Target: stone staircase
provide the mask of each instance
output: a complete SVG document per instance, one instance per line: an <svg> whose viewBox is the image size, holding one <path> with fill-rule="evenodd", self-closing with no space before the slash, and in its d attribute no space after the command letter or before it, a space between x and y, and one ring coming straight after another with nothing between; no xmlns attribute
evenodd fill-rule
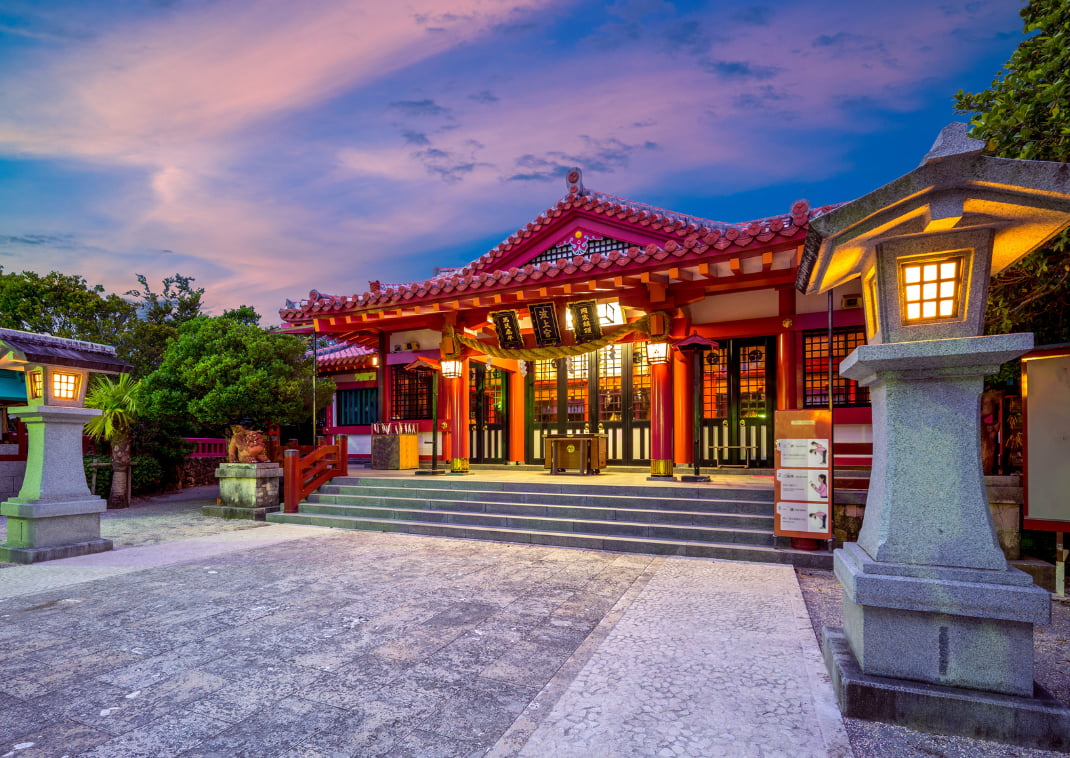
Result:
<svg viewBox="0 0 1070 758"><path fill-rule="evenodd" d="M806 551L774 546L772 489L725 488L708 485L608 485L571 482L481 481L476 477L392 477L356 476L337 478L308 497L294 514L270 513L266 520L273 522L629 552L789 564L818 568L831 568L831 554L824 551Z"/></svg>

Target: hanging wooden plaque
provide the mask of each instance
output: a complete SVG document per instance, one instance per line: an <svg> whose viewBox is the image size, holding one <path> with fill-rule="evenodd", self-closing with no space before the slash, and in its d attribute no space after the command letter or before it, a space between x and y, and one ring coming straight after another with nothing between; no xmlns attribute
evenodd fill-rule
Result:
<svg viewBox="0 0 1070 758"><path fill-rule="evenodd" d="M572 302L568 306L571 312L574 335L577 343L583 343L598 339L602 336L598 313L597 304L595 300Z"/></svg>
<svg viewBox="0 0 1070 758"><path fill-rule="evenodd" d="M539 347L557 346L561 344L561 337L555 304L551 302L530 304L528 308L531 318L536 342Z"/></svg>
<svg viewBox="0 0 1070 758"><path fill-rule="evenodd" d="M520 331L518 314L516 310L506 310L489 313L499 340L499 345L504 349L522 349L524 345L523 337Z"/></svg>

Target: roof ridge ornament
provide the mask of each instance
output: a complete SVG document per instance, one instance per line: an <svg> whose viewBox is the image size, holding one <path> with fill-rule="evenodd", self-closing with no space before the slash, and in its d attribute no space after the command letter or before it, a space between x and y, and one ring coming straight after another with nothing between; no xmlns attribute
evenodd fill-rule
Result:
<svg viewBox="0 0 1070 758"><path fill-rule="evenodd" d="M986 146L986 142L969 136L969 124L962 122L952 122L941 130L932 146L919 165L919 167L941 159L959 155L980 154Z"/></svg>
<svg viewBox="0 0 1070 758"><path fill-rule="evenodd" d="M585 195L586 191L583 185L582 178L582 170L578 167L571 168L566 176L566 184L570 195Z"/></svg>

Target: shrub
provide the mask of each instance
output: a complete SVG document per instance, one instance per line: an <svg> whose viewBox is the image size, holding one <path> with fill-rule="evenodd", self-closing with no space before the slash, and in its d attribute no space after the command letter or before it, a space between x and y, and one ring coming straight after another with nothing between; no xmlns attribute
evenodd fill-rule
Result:
<svg viewBox="0 0 1070 758"><path fill-rule="evenodd" d="M133 494L145 494L159 491L163 476L163 468L155 458L143 455L137 455L132 458L131 486Z"/></svg>
<svg viewBox="0 0 1070 758"><path fill-rule="evenodd" d="M83 459L87 485L91 490L92 494L100 497L107 498L110 492L113 471L110 457L101 455L85 455ZM96 476L96 486L93 490L93 481L94 471ZM97 463L106 464L101 466L90 466Z"/></svg>

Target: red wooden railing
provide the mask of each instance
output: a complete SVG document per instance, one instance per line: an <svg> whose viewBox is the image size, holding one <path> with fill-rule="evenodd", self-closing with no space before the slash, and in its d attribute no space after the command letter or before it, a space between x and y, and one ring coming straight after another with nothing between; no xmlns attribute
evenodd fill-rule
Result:
<svg viewBox="0 0 1070 758"><path fill-rule="evenodd" d="M284 453L283 463L284 477L284 513L296 513L300 502L312 492L331 479L335 477L348 475L348 439L346 435L335 435L333 444L322 445L307 455L301 456L298 450L288 448Z"/></svg>
<svg viewBox="0 0 1070 758"><path fill-rule="evenodd" d="M183 438L184 441L195 445L194 450L187 456L191 458L210 457L227 457L227 443L226 439L220 438Z"/></svg>

